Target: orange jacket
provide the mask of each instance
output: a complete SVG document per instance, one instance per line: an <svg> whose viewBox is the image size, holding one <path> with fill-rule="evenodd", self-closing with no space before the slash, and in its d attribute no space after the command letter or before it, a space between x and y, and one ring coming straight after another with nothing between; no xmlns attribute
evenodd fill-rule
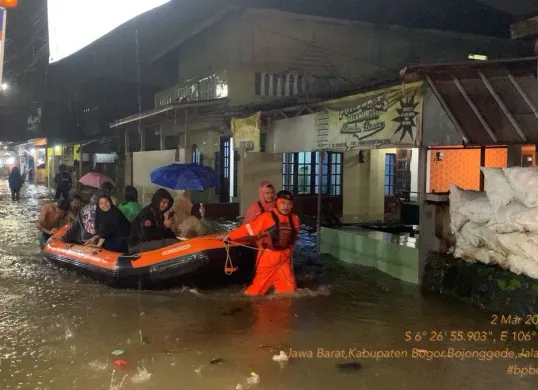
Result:
<svg viewBox="0 0 538 390"><path fill-rule="evenodd" d="M248 237L259 237L257 241L258 246L262 246L267 241L268 237L265 233L275 226L275 221L272 212L276 215L280 222L287 223L288 221L288 216L281 215L276 209L271 212L266 212L260 215L252 222L245 224L234 230L228 234L229 239L233 241ZM298 216L292 213L290 215L295 231L298 232L300 228L300 222ZM290 248L294 246L291 244Z"/></svg>

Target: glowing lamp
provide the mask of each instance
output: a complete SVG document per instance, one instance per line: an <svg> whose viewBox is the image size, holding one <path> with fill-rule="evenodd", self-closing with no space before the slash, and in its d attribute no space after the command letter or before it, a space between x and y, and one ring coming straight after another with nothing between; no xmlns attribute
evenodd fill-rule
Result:
<svg viewBox="0 0 538 390"><path fill-rule="evenodd" d="M17 7L18 3L18 0L0 0L0 7L10 8L14 8Z"/></svg>

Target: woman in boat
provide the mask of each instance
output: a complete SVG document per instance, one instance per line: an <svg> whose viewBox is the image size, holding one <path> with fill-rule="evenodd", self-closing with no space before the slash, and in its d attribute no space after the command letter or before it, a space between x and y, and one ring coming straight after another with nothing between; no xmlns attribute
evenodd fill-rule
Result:
<svg viewBox="0 0 538 390"><path fill-rule="evenodd" d="M120 210L125 216L129 222L132 222L137 215L139 214L143 207L138 203L138 193L136 188L132 186L128 186L125 188L124 195L125 203L121 204L119 207Z"/></svg>
<svg viewBox="0 0 538 390"><path fill-rule="evenodd" d="M173 244L179 242L171 228L174 219L170 217L165 219L165 213L173 206L174 201L171 195L167 190L160 188L154 194L150 204L142 209L142 210L132 222L128 241L129 253L132 254L159 249Z"/></svg>
<svg viewBox="0 0 538 390"><path fill-rule="evenodd" d="M130 227L130 223L120 210L113 205L113 201L108 194L101 194L98 199L96 208L95 229L96 235L90 239L88 244L95 245L110 251L124 253L128 251L127 242L129 235Z"/></svg>

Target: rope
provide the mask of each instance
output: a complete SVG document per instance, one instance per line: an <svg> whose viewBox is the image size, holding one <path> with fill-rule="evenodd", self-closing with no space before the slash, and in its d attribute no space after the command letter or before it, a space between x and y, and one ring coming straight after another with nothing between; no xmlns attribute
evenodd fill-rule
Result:
<svg viewBox="0 0 538 390"><path fill-rule="evenodd" d="M224 273L228 276L232 275L238 268L233 266L233 263L230 254L230 245L228 242L224 242L224 246L226 251L226 259L224 267Z"/></svg>

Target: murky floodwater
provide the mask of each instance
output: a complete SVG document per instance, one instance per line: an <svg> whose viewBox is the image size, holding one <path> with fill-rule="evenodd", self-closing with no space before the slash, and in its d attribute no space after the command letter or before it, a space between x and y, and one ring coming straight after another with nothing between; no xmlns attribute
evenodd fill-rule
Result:
<svg viewBox="0 0 538 390"><path fill-rule="evenodd" d="M251 389L430 389L532 389L538 376L522 378L506 375L507 366L515 361L521 368L529 362L504 359L489 361L440 359L431 361L411 359L412 347L423 349L462 348L479 350L530 347L537 343L454 343L404 342L405 331L432 330L487 330L490 316L472 307L439 297L422 297L415 287L399 283L376 272L358 267L343 266L332 259L313 260L312 256L297 256L299 283L310 288L293 299L250 299L241 296L237 287L218 291L192 291L180 288L172 291L146 292L115 290L44 265L40 261L37 232L35 226L39 206L48 195L45 190L31 186L24 191L20 202L11 202L6 182L0 182L0 389L225 389L248 388L247 378L252 371L259 375L261 383L252 385ZM317 357L318 348L331 351L354 349L409 351L408 359L381 359ZM291 349L304 355L284 363L273 362L272 357L282 349L288 353ZM362 363L362 368L348 367L340 368L337 363ZM113 366L119 360L126 362L126 366ZM124 350L120 356L112 355L114 350Z"/></svg>

